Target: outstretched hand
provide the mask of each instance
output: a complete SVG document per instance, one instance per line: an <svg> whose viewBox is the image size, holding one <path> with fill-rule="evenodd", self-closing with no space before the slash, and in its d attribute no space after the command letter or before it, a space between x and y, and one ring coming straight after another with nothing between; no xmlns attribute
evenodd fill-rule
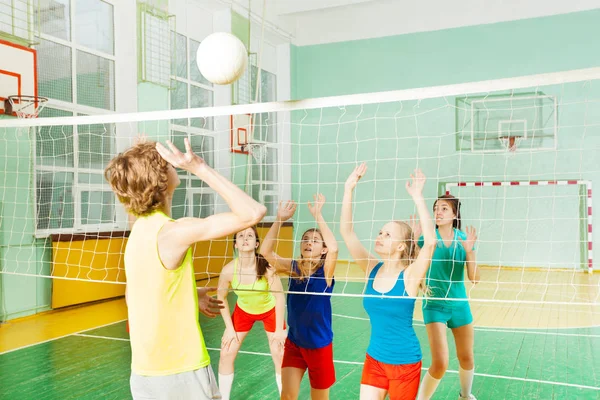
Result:
<svg viewBox="0 0 600 400"><path fill-rule="evenodd" d="M307 205L310 212L316 220L319 215L321 215L322 208L326 200L324 195L322 194L315 194L313 197L314 201L314 205L309 201Z"/></svg>
<svg viewBox="0 0 600 400"><path fill-rule="evenodd" d="M475 244L477 240L476 228L472 227L466 227L465 232L467 236L466 241L461 238L459 238L459 239L464 248L467 253L471 253L474 249Z"/></svg>
<svg viewBox="0 0 600 400"><path fill-rule="evenodd" d="M164 159L176 168L180 168L193 173L197 173L207 166L206 162L192 151L191 145L189 139L185 137L184 141L186 150L186 153L182 153L171 141L167 141L168 149L160 143L156 143L156 148L160 155Z"/></svg>
<svg viewBox="0 0 600 400"><path fill-rule="evenodd" d="M208 295L208 292L215 291L218 289L214 287L205 287L203 288L197 288L198 302L199 310L206 316L210 318L216 317L220 312L220 310L224 308L223 301L219 300Z"/></svg>
<svg viewBox="0 0 600 400"><path fill-rule="evenodd" d="M406 182L405 186L408 193L413 197L421 195L426 181L426 177L420 169L415 169L414 174L410 174L410 180Z"/></svg>
<svg viewBox="0 0 600 400"><path fill-rule="evenodd" d="M347 179L346 183L345 184L345 189L351 191L355 188L358 182L365 174L367 170L367 166L366 163L362 163L354 169L354 170Z"/></svg>
<svg viewBox="0 0 600 400"><path fill-rule="evenodd" d="M291 218L294 214L296 210L297 206L297 205L293 200L289 200L287 201L280 201L279 206L277 212L277 219L282 222L283 222Z"/></svg>

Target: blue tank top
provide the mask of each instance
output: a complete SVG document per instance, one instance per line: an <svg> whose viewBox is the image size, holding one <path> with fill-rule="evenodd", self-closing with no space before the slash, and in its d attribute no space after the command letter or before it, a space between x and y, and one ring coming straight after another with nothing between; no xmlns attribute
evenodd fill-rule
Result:
<svg viewBox="0 0 600 400"><path fill-rule="evenodd" d="M389 292L383 294L373 289L373 282L383 263L379 262L373 269L370 274L365 293L367 295L374 295L378 297L363 297L363 305L370 318L371 329L370 342L366 353L379 362L395 365L412 364L421 360L422 356L420 345L413 327L413 316L415 304L415 299L399 298L391 298L387 296L406 296L404 281L404 271L401 272L394 286Z"/></svg>
<svg viewBox="0 0 600 400"><path fill-rule="evenodd" d="M287 297L288 327L288 339L299 347L310 349L322 348L329 345L333 339L331 297L327 295L318 295L289 293ZM325 277L324 268L320 267L309 277L302 280L290 277L289 282L289 291L303 293L332 293L335 281L328 287ZM293 260L292 267L294 272L300 274L297 262Z"/></svg>

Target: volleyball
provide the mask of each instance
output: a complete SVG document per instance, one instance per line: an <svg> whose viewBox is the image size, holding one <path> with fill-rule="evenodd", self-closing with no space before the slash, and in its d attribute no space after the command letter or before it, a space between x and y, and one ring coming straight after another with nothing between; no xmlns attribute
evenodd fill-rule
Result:
<svg viewBox="0 0 600 400"><path fill-rule="evenodd" d="M205 38L200 44L197 51L197 64L200 71L205 78L214 84L223 85L230 84L237 80L244 72L246 68L248 56L246 48L242 41L232 34L224 32L216 32Z"/></svg>

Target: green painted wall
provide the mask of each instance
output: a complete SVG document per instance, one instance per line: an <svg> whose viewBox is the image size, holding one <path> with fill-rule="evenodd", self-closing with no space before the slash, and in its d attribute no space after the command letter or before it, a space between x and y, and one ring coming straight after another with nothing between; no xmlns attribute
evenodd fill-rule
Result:
<svg viewBox="0 0 600 400"><path fill-rule="evenodd" d="M558 151L518 154L513 160L497 154L482 155L456 151L456 114L454 98L318 110L294 113L292 132L293 197L300 201L297 236L314 224L304 204L318 191L325 194L329 203L325 208L326 218L338 232L344 180L358 162L367 161L370 169L356 191L355 219L358 235L372 249L372 242L383 223L393 219L407 219L415 210L404 188L405 179L417 165L430 177L425 193L431 205L441 182L461 180L552 179L589 179L596 182L600 177L600 162L596 155L600 140L600 129L593 121L600 122L600 81L587 86L579 84L534 88L548 95L557 95L560 103L559 114ZM475 81L600 66L600 23L600 10L565 15L366 40L292 48L292 96L296 99L356 93L362 93ZM465 224L481 226L479 261L488 264L551 266L582 265L578 189L558 188L533 189L488 193L474 189L462 191ZM342 245L340 259L349 258L346 248Z"/></svg>
<svg viewBox="0 0 600 400"><path fill-rule="evenodd" d="M152 83L143 82L138 84L138 112L169 110L169 89ZM153 121L148 123L138 122L138 132L146 135L151 140L164 141L169 139L169 134L168 121Z"/></svg>
<svg viewBox="0 0 600 400"><path fill-rule="evenodd" d="M292 97L297 99L344 94L382 91L476 81L582 68L600 65L600 43L597 39L600 35L600 9L590 11L540 18L380 38L292 48Z"/></svg>
<svg viewBox="0 0 600 400"><path fill-rule="evenodd" d="M245 17L231 10L231 33L240 39L248 49L250 42L250 21Z"/></svg>

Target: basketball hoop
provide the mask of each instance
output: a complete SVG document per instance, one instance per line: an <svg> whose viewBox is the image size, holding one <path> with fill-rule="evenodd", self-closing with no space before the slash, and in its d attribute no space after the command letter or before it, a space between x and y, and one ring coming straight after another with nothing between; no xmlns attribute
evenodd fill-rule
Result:
<svg viewBox="0 0 600 400"><path fill-rule="evenodd" d="M38 96L11 95L5 102L5 113L10 115L14 113L17 117L21 119L36 118L45 106L49 98Z"/></svg>
<svg viewBox="0 0 600 400"><path fill-rule="evenodd" d="M248 143L248 144L241 146L243 147L243 151L248 151L257 162L257 163L262 164L262 163L265 159L267 154L267 149L265 145L261 143Z"/></svg>
<svg viewBox="0 0 600 400"><path fill-rule="evenodd" d="M511 156L515 154L519 143L520 143L523 138L522 137L514 136L504 136L498 138L502 146L506 149L507 153Z"/></svg>

